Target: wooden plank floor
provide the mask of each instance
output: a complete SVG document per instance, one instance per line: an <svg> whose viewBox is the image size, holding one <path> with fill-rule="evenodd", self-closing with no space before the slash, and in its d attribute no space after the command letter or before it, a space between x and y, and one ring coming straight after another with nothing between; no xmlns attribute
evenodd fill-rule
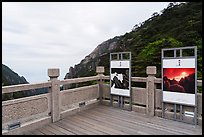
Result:
<svg viewBox="0 0 204 137"><path fill-rule="evenodd" d="M164 119L157 117L149 117L146 115L141 114L136 112L123 110L116 108L105 106L100 105L91 109L85 110L74 115L63 119L55 123L50 124L40 129L39 129L25 133L25 134L30 135L130 135L128 134L135 135L194 135L198 134L202 135L202 127L175 121Z"/></svg>

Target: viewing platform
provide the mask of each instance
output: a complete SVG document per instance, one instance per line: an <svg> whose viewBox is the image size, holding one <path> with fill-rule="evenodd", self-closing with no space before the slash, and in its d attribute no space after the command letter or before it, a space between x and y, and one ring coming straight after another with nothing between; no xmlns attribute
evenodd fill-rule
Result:
<svg viewBox="0 0 204 137"><path fill-rule="evenodd" d="M148 117L147 115L136 112L123 110L116 108L106 106L102 105L98 105L94 107L77 113L77 114L69 116L57 122L49 124L44 127L31 131L23 133L26 135L202 135L202 129L200 126L196 126L170 120L164 119L157 117Z"/></svg>
<svg viewBox="0 0 204 137"><path fill-rule="evenodd" d="M112 95L113 102L111 102L110 89L109 83L110 77L103 75L104 71L104 67L97 67L96 71L99 75L88 77L76 78L72 79L58 80L59 73L59 69L48 69L48 75L51 79L47 82L35 84L26 84L2 87L2 96L3 94L42 88L48 88L49 92L44 94L4 101L2 103L2 135L14 135L18 134L25 135L202 135L202 94L197 92L197 99L198 103L197 108L197 112L196 125L190 124L194 118L183 115L180 118L180 114L184 114L185 111L194 111L194 108L190 106L183 106L182 112L177 111L173 113L174 104L166 104L165 117L162 118L161 86L162 78L156 78L154 71L147 70L147 77L132 77L131 80L132 85L131 90L131 102L128 97L124 97L124 104L122 108L118 108L118 96ZM69 89L64 88L68 85L73 84L85 83L90 81L90 84L85 86ZM177 119L185 120L187 123L171 120L176 116ZM202 80L197 80L197 86L202 86ZM147 87L138 87L136 83L142 83ZM148 69L154 68L156 67L148 67ZM64 89L60 90L63 85Z"/></svg>

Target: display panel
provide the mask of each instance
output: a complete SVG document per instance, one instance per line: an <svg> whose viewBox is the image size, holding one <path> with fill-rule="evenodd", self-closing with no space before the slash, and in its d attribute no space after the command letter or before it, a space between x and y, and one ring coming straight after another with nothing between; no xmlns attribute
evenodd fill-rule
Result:
<svg viewBox="0 0 204 137"><path fill-rule="evenodd" d="M163 71L163 80L164 82L163 87L164 91L178 92L185 93L195 94L195 69L193 68L164 68Z"/></svg>
<svg viewBox="0 0 204 137"><path fill-rule="evenodd" d="M130 61L111 61L111 70L110 68L111 72L110 71L111 79L111 84L110 82L111 88L111 94L119 95L124 96L130 96L130 75L129 77L130 71Z"/></svg>
<svg viewBox="0 0 204 137"><path fill-rule="evenodd" d="M190 58L186 59L163 59L163 77L162 75L163 83L163 101L165 102L169 102L182 104L195 105L195 69L195 58Z"/></svg>

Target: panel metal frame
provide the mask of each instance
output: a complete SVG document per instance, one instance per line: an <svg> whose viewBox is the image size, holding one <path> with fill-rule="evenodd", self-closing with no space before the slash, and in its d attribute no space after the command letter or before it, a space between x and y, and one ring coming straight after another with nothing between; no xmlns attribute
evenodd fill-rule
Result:
<svg viewBox="0 0 204 137"><path fill-rule="evenodd" d="M161 68L162 86L161 84L162 88L162 98L161 96L162 104L162 118L165 118L165 103L174 104L174 118L170 120L180 121L181 122L187 123L187 122L183 120L183 106L190 106L194 107L194 117L192 123L193 124L197 125L197 105L198 107L197 100L197 46L190 46L192 47L188 47L172 48L168 48L162 49L161 54ZM187 59L189 58L195 58L195 105L191 105L187 104L179 103L168 102L163 100L163 59ZM184 57L182 54L184 49L190 49L194 50L194 56L188 56ZM171 51L173 50L174 52L174 57L164 57L164 52L167 51ZM176 110L178 104L180 107L180 117L181 118L177 119L176 114ZM179 50L180 52L180 56L178 57L177 58L176 51Z"/></svg>
<svg viewBox="0 0 204 137"><path fill-rule="evenodd" d="M124 101L125 99L123 98L128 97L129 99L129 110L132 111L132 96L131 81L131 52L118 52L116 53L110 53L110 83L109 87L110 91L109 89L110 93L110 106L113 106L113 96L118 96L118 108L124 109L124 103L125 105ZM111 61L128 61L130 62L129 73L129 82L130 92L130 96L124 96L113 94L111 94ZM129 54L129 59L124 59L123 56L125 54ZM113 55L117 55L117 59L113 59L112 56Z"/></svg>

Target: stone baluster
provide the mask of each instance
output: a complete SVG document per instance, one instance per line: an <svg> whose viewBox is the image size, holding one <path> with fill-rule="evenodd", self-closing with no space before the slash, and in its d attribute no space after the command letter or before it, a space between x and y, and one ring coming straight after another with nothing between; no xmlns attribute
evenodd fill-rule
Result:
<svg viewBox="0 0 204 137"><path fill-rule="evenodd" d="M51 83L52 81L51 87L51 91L50 89L51 95L51 112L52 122L56 122L56 121L60 120L60 83L59 85L60 81L57 79L59 75L59 69L48 69L48 75L50 78Z"/></svg>
<svg viewBox="0 0 204 137"><path fill-rule="evenodd" d="M150 116L154 116L155 114L154 103L155 105L154 101L155 103L155 85L154 81L156 77L155 78L156 70L156 66L149 66L146 68L146 72L148 76L147 78L146 89L147 93L146 96L147 94L146 103L146 114L148 114Z"/></svg>
<svg viewBox="0 0 204 137"><path fill-rule="evenodd" d="M104 67L102 66L98 66L96 69L96 73L98 73L99 78L100 76L99 85L99 94L100 104L102 104L103 96L103 78L101 78L105 75L103 75L104 71Z"/></svg>

